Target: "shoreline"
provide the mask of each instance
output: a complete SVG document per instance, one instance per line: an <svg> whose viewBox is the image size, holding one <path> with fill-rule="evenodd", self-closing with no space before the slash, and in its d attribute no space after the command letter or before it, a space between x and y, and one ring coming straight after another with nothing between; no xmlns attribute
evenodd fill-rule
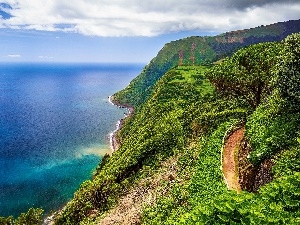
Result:
<svg viewBox="0 0 300 225"><path fill-rule="evenodd" d="M124 117L122 119L118 120L115 126L116 126L116 129L109 134L109 138L111 153L112 154L116 151L117 151L120 146L120 142L117 136L118 131L122 128L125 119L133 114L134 108L130 106L119 104L113 100L113 96L109 96L108 98L108 102L111 104L120 108L126 108L128 112L126 113L124 113ZM42 225L53 225L54 223L55 217L57 217L62 210L63 210L65 206L62 207L62 208L56 211L52 214L46 217L43 221Z"/></svg>
<svg viewBox="0 0 300 225"><path fill-rule="evenodd" d="M120 142L117 136L118 131L121 129L124 123L124 120L129 116L131 116L134 110L134 108L130 106L119 104L118 103L114 101L113 96L109 96L108 98L108 102L111 104L120 108L126 108L128 112L129 113L124 113L124 117L121 119L117 121L116 125L116 129L109 134L110 143L110 147L112 152L111 154L112 154L116 151L117 151L120 146Z"/></svg>

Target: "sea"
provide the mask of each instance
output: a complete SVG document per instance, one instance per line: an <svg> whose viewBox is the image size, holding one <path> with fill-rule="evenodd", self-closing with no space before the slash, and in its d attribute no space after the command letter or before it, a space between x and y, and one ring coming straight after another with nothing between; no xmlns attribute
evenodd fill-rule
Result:
<svg viewBox="0 0 300 225"><path fill-rule="evenodd" d="M12 215L15 217L33 207L43 208L46 215L60 208L70 200L83 181L92 178L92 174L104 155L111 152L109 140L109 135L115 128L117 121L124 117L126 110L113 105L107 100L109 96L126 87L132 79L140 73L144 65L138 64L105 63L100 64L74 63L0 63L0 217Z"/></svg>

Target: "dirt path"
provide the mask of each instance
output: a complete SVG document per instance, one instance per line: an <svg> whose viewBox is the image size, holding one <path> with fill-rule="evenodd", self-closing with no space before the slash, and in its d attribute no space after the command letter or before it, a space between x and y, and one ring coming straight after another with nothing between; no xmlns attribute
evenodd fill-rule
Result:
<svg viewBox="0 0 300 225"><path fill-rule="evenodd" d="M244 134L245 128L240 128L232 133L227 140L223 149L222 168L226 184L227 184L229 190L235 190L240 193L241 188L239 183L238 168L238 152L240 144L244 136Z"/></svg>

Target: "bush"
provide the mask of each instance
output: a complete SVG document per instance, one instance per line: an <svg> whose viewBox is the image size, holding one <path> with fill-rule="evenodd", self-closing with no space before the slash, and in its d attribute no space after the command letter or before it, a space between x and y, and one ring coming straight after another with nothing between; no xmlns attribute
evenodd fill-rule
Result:
<svg viewBox="0 0 300 225"><path fill-rule="evenodd" d="M300 141L299 139L299 144L296 146L284 151L279 155L277 161L276 159L275 165L273 168L274 174L275 172L276 177L286 176L287 175L291 175L295 173L296 172L300 172Z"/></svg>
<svg viewBox="0 0 300 225"><path fill-rule="evenodd" d="M276 153L281 150L287 149L296 144L297 131L299 131L300 119L300 114L291 114L284 112L284 108L283 110L279 104L274 106L266 105L262 105L251 115L246 124L246 135L250 141L251 147L253 151L249 154L249 159L253 164L257 165L263 160L272 156Z"/></svg>

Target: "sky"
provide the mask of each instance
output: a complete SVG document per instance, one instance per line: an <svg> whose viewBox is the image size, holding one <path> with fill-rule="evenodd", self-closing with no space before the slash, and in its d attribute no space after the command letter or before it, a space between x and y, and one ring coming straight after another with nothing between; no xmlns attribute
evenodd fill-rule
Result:
<svg viewBox="0 0 300 225"><path fill-rule="evenodd" d="M285 21L300 19L300 0L159 0L0 0L0 62L131 62L146 63L150 61L165 44L171 41L190 36L213 36L228 31L243 29Z"/></svg>

